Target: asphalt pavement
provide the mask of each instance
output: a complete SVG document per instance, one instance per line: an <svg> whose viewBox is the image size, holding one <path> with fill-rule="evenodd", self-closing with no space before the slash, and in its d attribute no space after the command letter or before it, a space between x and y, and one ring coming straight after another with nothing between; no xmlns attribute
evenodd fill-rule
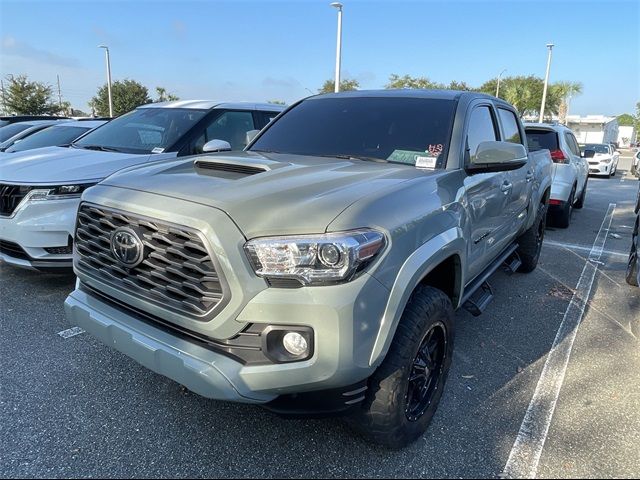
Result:
<svg viewBox="0 0 640 480"><path fill-rule="evenodd" d="M585 208L575 211L569 229L548 229L539 266L531 275L496 273L490 280L497 296L481 318L458 311L454 360L441 405L423 439L395 453L369 444L352 434L341 419L284 420L257 407L207 400L144 368L85 334L58 335L72 327L65 320L62 303L74 286L74 276L47 275L0 266L0 476L5 477L360 477L501 477L513 457L542 477L640 477L640 290L623 282L638 182L628 175L629 158L622 158L617 176L611 179L590 178ZM549 378L550 352L557 342L566 350L568 338L574 338L562 376ZM552 381L559 382L559 395L539 403L531 400ZM575 326L557 337L559 328L571 319L571 304L584 306ZM519 447L542 443L539 458L521 458ZM596 262L588 260L600 231L604 244ZM582 288L590 270L588 264L596 267L589 290ZM535 438L522 426L525 416L534 423ZM609 210L611 226L606 225Z"/></svg>

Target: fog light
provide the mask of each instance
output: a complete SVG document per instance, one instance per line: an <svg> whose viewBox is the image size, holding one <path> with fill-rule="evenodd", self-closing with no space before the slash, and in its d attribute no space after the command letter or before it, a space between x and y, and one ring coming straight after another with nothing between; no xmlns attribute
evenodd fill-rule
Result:
<svg viewBox="0 0 640 480"><path fill-rule="evenodd" d="M285 349L291 354L296 356L300 356L308 352L308 345L306 339L300 334L296 332L289 332L284 336L282 341Z"/></svg>

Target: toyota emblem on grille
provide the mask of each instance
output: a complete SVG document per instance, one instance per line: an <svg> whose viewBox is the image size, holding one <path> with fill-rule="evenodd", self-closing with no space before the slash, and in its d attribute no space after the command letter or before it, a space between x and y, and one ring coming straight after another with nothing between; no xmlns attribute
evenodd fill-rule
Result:
<svg viewBox="0 0 640 480"><path fill-rule="evenodd" d="M111 251L117 260L127 267L132 268L138 265L142 262L144 255L144 246L139 236L133 229L125 227L119 227L111 234Z"/></svg>

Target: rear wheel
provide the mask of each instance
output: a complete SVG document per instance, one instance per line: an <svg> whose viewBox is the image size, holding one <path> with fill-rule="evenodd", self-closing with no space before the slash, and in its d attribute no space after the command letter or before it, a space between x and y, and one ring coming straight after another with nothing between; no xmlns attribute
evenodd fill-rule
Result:
<svg viewBox="0 0 640 480"><path fill-rule="evenodd" d="M531 227L520 236L517 241L518 245L517 252L522 263L518 270L519 272L528 273L532 271L536 268L539 258L544 238L545 230L547 208L546 204L540 204L536 219Z"/></svg>
<svg viewBox="0 0 640 480"><path fill-rule="evenodd" d="M583 208L586 196L587 189L588 183L588 178L587 178L580 196L576 202L574 206L575 209L579 209Z"/></svg>
<svg viewBox="0 0 640 480"><path fill-rule="evenodd" d="M566 228L569 226L573 209L573 205L575 201L576 186L574 186L566 203L559 209L553 213L552 222L554 226L562 228Z"/></svg>
<svg viewBox="0 0 640 480"><path fill-rule="evenodd" d="M435 412L442 394L452 359L454 335L453 307L449 298L440 290L426 286L419 286L413 293L403 313L391 346L383 362L370 379L367 397L362 407L348 420L352 427L370 441L395 449L401 448L411 443L424 434Z"/></svg>

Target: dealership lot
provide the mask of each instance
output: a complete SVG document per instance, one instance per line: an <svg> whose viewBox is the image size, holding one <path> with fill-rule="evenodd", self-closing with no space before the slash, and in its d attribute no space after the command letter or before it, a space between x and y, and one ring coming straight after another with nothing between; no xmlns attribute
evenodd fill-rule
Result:
<svg viewBox="0 0 640 480"><path fill-rule="evenodd" d="M71 328L64 318L62 303L75 284L72 276L45 275L0 266L1 338L0 448L3 453L1 476L176 476L185 477L218 476L316 477L331 476L398 477L415 476L496 477L502 473L541 375L542 369L600 231L605 241L591 289L576 292L589 298L562 384L537 470L539 477L598 476L635 476L640 469L640 383L637 378L640 365L640 291L625 284L624 279L638 181L627 175L630 157L621 158L618 175L611 179L590 178L585 208L575 212L569 230L548 230L539 267L532 275L516 275L518 281L499 271L490 280L497 294L493 303L480 318L459 310L455 357L441 405L424 439L397 453L369 445L353 435L340 420L283 420L259 408L206 400L153 373L85 334L58 334ZM545 412L538 412L533 421L540 422Z"/></svg>

